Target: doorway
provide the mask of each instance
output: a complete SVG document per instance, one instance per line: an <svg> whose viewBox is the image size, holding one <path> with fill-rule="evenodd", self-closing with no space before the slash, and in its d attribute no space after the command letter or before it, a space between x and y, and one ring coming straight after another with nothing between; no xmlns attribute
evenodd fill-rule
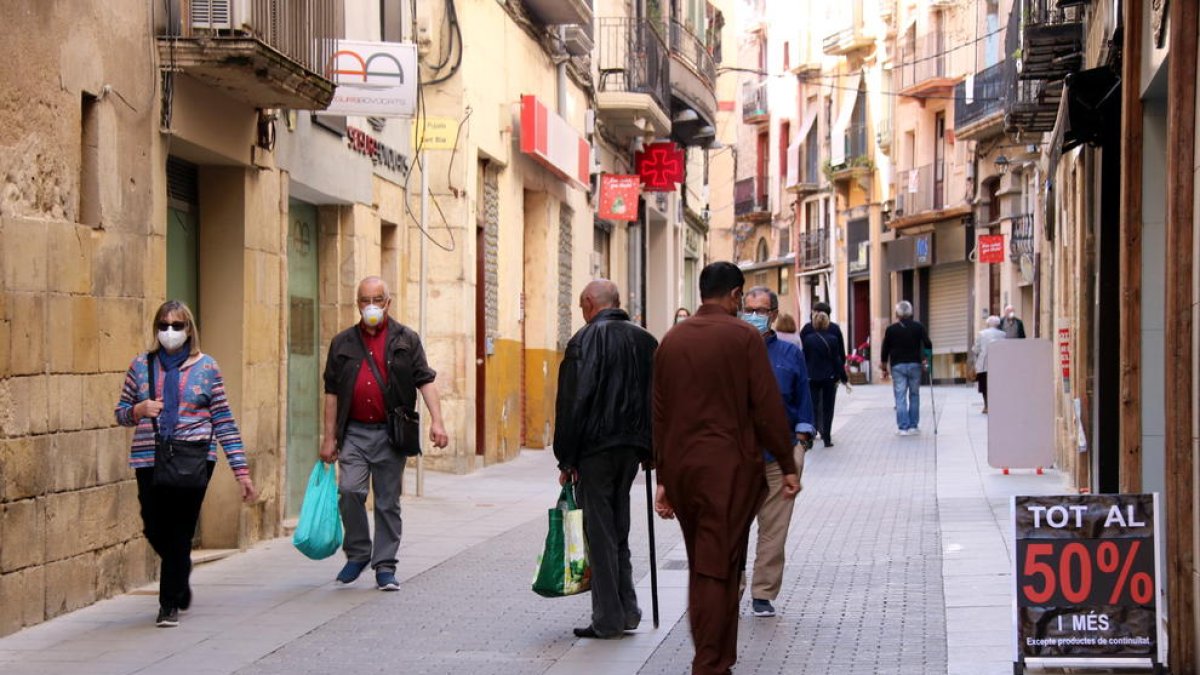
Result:
<svg viewBox="0 0 1200 675"><path fill-rule="evenodd" d="M199 238L198 169L196 165L170 156L167 161L168 197L166 244L166 294L168 299L182 300L190 307L199 325Z"/></svg>
<svg viewBox="0 0 1200 675"><path fill-rule="evenodd" d="M320 428L321 390L319 374L318 293L318 235L316 206L289 198L288 239L288 291L289 295L287 372L288 376L287 409L286 484L285 515L290 518L298 516L306 487L309 469L318 451Z"/></svg>

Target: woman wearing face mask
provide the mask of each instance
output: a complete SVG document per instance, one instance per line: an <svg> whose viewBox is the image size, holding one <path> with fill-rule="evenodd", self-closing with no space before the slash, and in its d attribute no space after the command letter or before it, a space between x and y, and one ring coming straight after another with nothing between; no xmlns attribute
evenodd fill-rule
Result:
<svg viewBox="0 0 1200 675"><path fill-rule="evenodd" d="M135 470L144 535L161 559L158 627L177 627L180 613L190 606L191 545L206 487L169 487L155 483L156 438L208 444L207 476L211 476L216 460L216 441L222 445L228 462L239 483L242 499L249 504L257 498L243 449L242 440L225 395L222 377L215 359L201 352L193 315L186 304L172 299L158 308L152 323L152 343L148 351L137 356L128 370L114 417L120 425L135 427L129 465Z"/></svg>
<svg viewBox="0 0 1200 675"><path fill-rule="evenodd" d="M685 307L680 307L675 314L674 323L677 324L687 319L691 316L691 312Z"/></svg>
<svg viewBox="0 0 1200 675"><path fill-rule="evenodd" d="M828 314L818 311L813 317L813 331L806 334L803 339L803 350L808 368L810 389L813 403L815 425L826 447L832 447L831 429L838 383L845 383L849 380L845 368L845 348L840 335L832 330Z"/></svg>

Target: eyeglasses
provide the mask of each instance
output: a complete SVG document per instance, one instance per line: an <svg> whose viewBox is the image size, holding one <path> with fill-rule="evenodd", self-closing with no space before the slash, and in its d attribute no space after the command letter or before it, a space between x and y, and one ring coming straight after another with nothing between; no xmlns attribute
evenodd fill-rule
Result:
<svg viewBox="0 0 1200 675"><path fill-rule="evenodd" d="M180 321L169 322L161 321L157 323L157 329L161 331L165 331L169 328L177 331L181 331L187 328L188 322Z"/></svg>
<svg viewBox="0 0 1200 675"><path fill-rule="evenodd" d="M379 305L383 304L387 299L385 296L379 295L381 296L367 297L358 297L358 303L364 305L374 304Z"/></svg>
<svg viewBox="0 0 1200 675"><path fill-rule="evenodd" d="M752 314L760 316L769 316L771 312L776 310L768 308L756 308L752 309L745 306L742 311L747 314Z"/></svg>

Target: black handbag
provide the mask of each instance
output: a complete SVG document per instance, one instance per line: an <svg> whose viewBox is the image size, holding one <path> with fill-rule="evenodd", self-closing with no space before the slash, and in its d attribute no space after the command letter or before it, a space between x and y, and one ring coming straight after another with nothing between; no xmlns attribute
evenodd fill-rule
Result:
<svg viewBox="0 0 1200 675"><path fill-rule="evenodd" d="M210 477L208 457L212 439L204 441L189 441L161 437L159 433L158 421L156 417L151 419L155 434L155 460L153 476L153 484L157 486L176 488L206 488ZM148 358L149 395L152 399L156 392L155 381L155 357L152 352Z"/></svg>
<svg viewBox="0 0 1200 675"><path fill-rule="evenodd" d="M389 440L391 444L402 456L417 456L421 454L419 414L415 408L415 400L412 408L399 404L394 400L392 384L383 378L374 358L367 349L361 333L355 331L363 350L364 357L383 391L387 418L386 425Z"/></svg>

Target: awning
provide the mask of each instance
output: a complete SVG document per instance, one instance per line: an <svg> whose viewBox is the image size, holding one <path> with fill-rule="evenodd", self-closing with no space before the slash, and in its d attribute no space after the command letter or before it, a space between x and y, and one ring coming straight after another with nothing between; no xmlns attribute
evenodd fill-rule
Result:
<svg viewBox="0 0 1200 675"><path fill-rule="evenodd" d="M860 78L854 82L854 87L848 87L843 90L838 115L832 127L831 138L831 165L836 167L846 163L846 135L853 113L859 91Z"/></svg>
<svg viewBox="0 0 1200 675"><path fill-rule="evenodd" d="M800 178L801 140L797 139L788 146L786 160L786 181L785 186L790 187L796 185L800 182Z"/></svg>
<svg viewBox="0 0 1200 675"><path fill-rule="evenodd" d="M814 125L820 110L820 104L812 106L812 109L808 111L798 131L797 137L802 142L808 135L813 126Z"/></svg>

